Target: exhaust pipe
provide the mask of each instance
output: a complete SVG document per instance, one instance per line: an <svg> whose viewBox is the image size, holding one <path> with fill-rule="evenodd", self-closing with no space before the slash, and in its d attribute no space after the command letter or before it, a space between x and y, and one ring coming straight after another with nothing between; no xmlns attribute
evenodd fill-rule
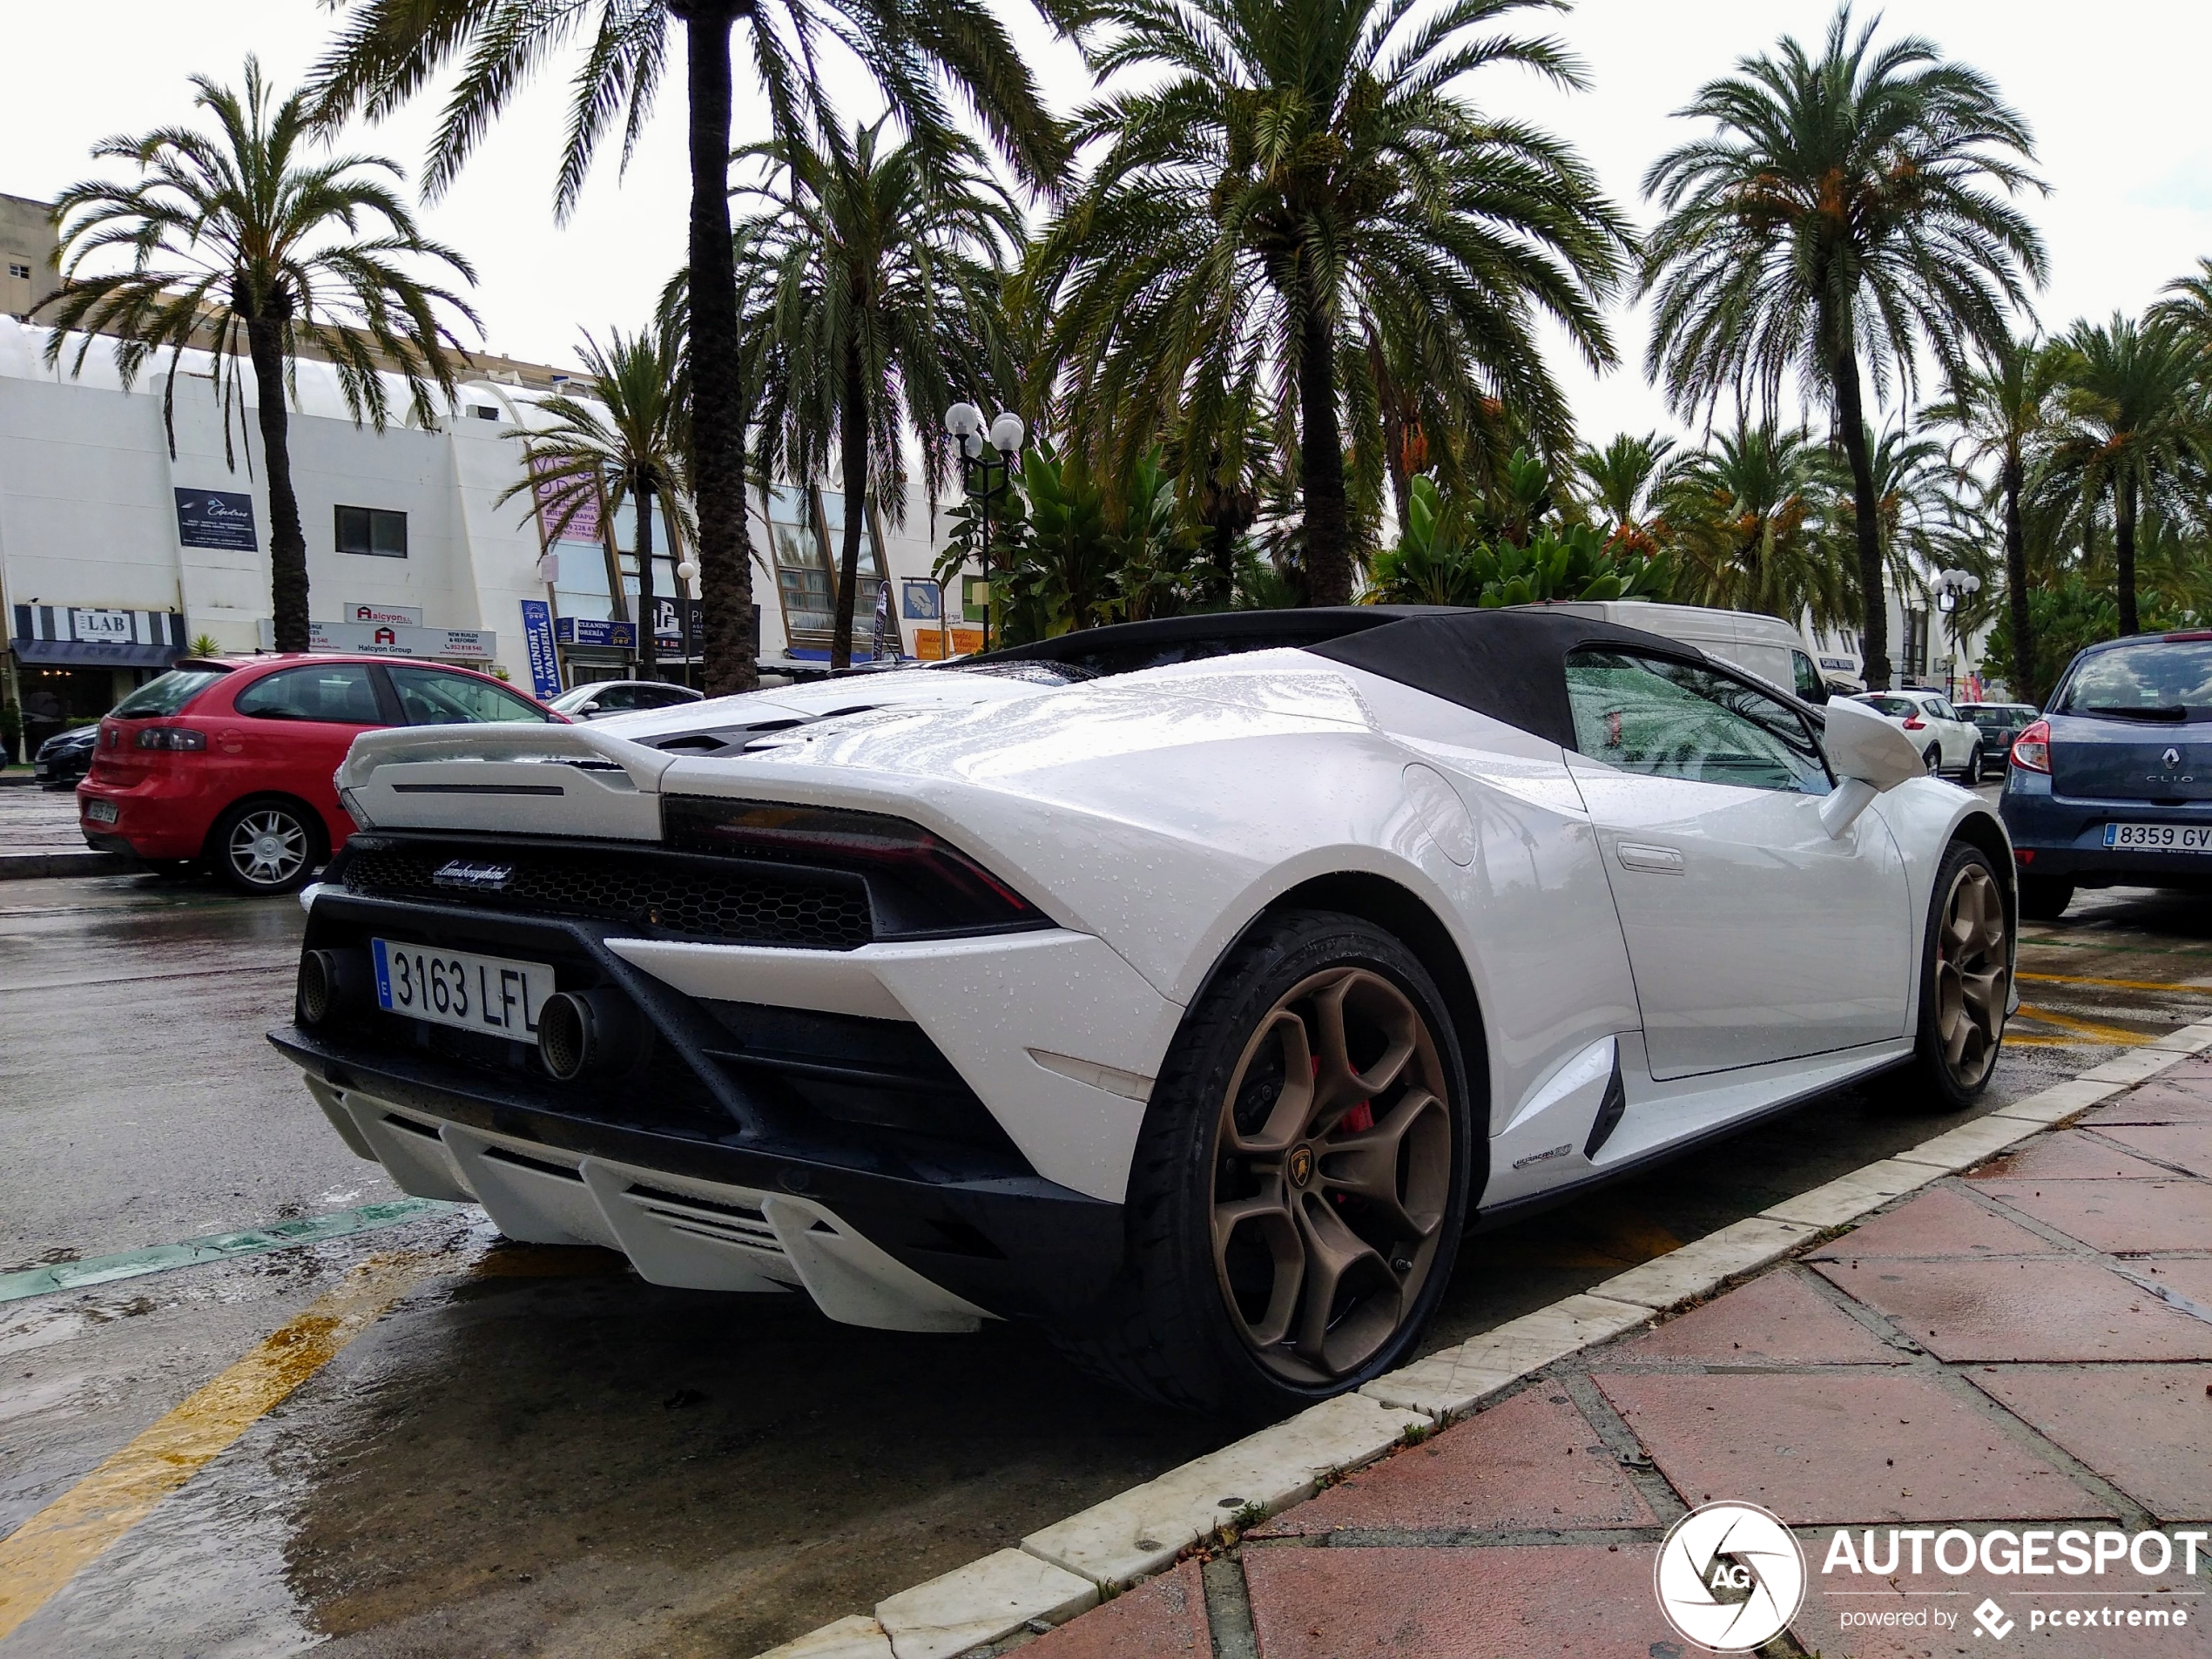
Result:
<svg viewBox="0 0 2212 1659"><path fill-rule="evenodd" d="M295 1012L301 1026L317 1027L348 1008L364 1005L371 1001L372 970L368 952L358 949L309 949L303 952L297 977Z"/></svg>
<svg viewBox="0 0 2212 1659"><path fill-rule="evenodd" d="M538 1049L542 1062L555 1079L566 1082L588 1076L627 1070L643 1059L651 1030L629 999L609 990L557 992L546 1001L538 1016Z"/></svg>

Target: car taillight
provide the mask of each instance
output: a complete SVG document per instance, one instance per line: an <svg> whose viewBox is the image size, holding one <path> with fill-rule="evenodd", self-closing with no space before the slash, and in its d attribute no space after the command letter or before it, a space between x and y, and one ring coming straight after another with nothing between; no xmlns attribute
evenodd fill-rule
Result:
<svg viewBox="0 0 2212 1659"><path fill-rule="evenodd" d="M138 732L135 739L135 747L140 750L157 751L204 751L206 747L206 735L203 732L191 728L177 727L148 727Z"/></svg>
<svg viewBox="0 0 2212 1659"><path fill-rule="evenodd" d="M1907 731L1917 731L1925 729L1925 722L1916 716L1909 716L1905 718L1902 723L1903 728Z"/></svg>
<svg viewBox="0 0 2212 1659"><path fill-rule="evenodd" d="M693 796L667 795L662 800L664 833L670 846L684 851L848 872L864 878L882 936L993 930L1049 925L1040 911L973 859L920 826L899 818L864 812Z"/></svg>
<svg viewBox="0 0 2212 1659"><path fill-rule="evenodd" d="M2025 770L2049 775L2052 770L2050 756L2050 731L2047 721L2039 720L2026 728L2013 744L2010 758L2013 765Z"/></svg>

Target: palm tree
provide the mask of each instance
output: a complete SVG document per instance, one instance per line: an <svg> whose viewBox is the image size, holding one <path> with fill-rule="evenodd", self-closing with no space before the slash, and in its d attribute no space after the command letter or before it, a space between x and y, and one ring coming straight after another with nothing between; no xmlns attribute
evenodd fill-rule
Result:
<svg viewBox="0 0 2212 1659"><path fill-rule="evenodd" d="M395 184L405 177L398 164L374 155L315 156L307 95L297 91L274 105L256 58L246 57L241 93L196 75L194 105L213 118L216 132L175 125L100 142L91 154L135 165L136 182L84 181L64 190L54 207L66 253L60 288L44 303L55 327L44 352L49 366L59 362L70 331L82 330L69 372L80 374L95 334L112 335L121 381L127 390L151 355L169 354L163 419L174 457L174 396L184 351L208 349L223 415L226 463L235 467L232 418L244 433L246 403L239 352L250 366L268 487L273 631L278 651L306 651L310 638L306 547L289 458L287 395L300 354L328 360L351 416L381 431L394 411L385 372L400 378L417 425L436 424L434 388L451 402L457 346L440 314L442 307L474 324L476 315L454 291L413 273L414 260L443 264L472 286L475 273L457 252L424 238ZM127 268L101 272L109 249L128 250Z"/></svg>
<svg viewBox="0 0 2212 1659"><path fill-rule="evenodd" d="M1974 366L1956 382L1952 396L1924 409L1922 419L1955 426L1960 434L1952 456L1964 464L1995 468L1994 486L2003 545L2014 696L2040 703L2045 683L2039 674L2029 598L2031 587L2023 501L2052 413L2057 359L2033 337L2007 339L1979 350Z"/></svg>
<svg viewBox="0 0 2212 1659"><path fill-rule="evenodd" d="M737 226L736 270L747 302L742 333L763 389L759 470L815 484L834 444L846 500L831 659L833 669L848 666L866 502L871 493L894 523L904 517L907 482L905 434L913 435L931 489L942 486L954 462L941 415L954 396L972 396L990 371L999 267L1024 230L1015 201L986 171L981 149L961 139L935 167L913 140L887 145L881 121L844 134L833 129L819 150L802 138L785 138L742 152L789 182L787 194L765 185L740 190L770 205Z"/></svg>
<svg viewBox="0 0 2212 1659"><path fill-rule="evenodd" d="M664 314L654 325L631 336L611 329L606 348L585 333L580 354L585 375L583 396L569 392L543 400L536 408L550 424L516 435L529 447L533 475L504 492L500 500L543 489L550 536L556 536L577 514L604 497L610 510L634 503L639 581L638 651L644 677L658 678L653 562L655 505L658 502L672 529L693 531L685 497L688 489L689 414L681 373L681 334L678 320Z"/></svg>
<svg viewBox="0 0 2212 1659"><path fill-rule="evenodd" d="M1818 56L1785 37L1775 55L1740 59L1736 75L1708 83L1680 115L1710 120L1716 130L1664 155L1647 172L1643 187L1667 212L1646 244L1643 291L1656 293L1648 367L1678 412L1712 407L1723 391L1752 392L1772 412L1786 375L1829 400L1849 465L1855 502L1865 670L1870 687L1887 687L1891 671L1863 370L1879 398L1893 380L1912 390L1917 348L1924 345L1949 377L1961 376L1969 345L1993 346L2011 334L2010 312L2026 304L2025 280L2041 282L2046 263L2039 234L2008 199L2035 188L2030 129L1985 76L1913 37L1874 50L1872 24L1854 32L1848 4L1836 13Z"/></svg>
<svg viewBox="0 0 2212 1659"><path fill-rule="evenodd" d="M1573 463L1585 503L1615 527L1616 531L1633 535L1642 531L1668 476L1675 441L1652 432L1639 435L1623 432L1616 435L1602 450L1586 446L1575 454Z"/></svg>
<svg viewBox="0 0 2212 1659"><path fill-rule="evenodd" d="M2078 323L2057 345L2054 365L2059 413L2048 462L2050 482L2076 493L2085 516L2109 500L2116 567L2119 631L2122 637L2138 632L2136 560L2139 516L2147 509L2172 519L2184 513L2183 480L2212 460L2212 419L2197 347L2183 332L2164 322L2144 326L2115 312L2108 324Z"/></svg>
<svg viewBox="0 0 2212 1659"><path fill-rule="evenodd" d="M1804 617L1817 630L1831 630L1853 617L1856 595L1848 568L1836 560L1825 504L1835 476L1824 452L1802 428L1784 429L1770 421L1745 422L1707 448L1682 457L1660 486L1654 504L1664 523L1663 545L1676 564L1672 597L1679 602L1770 614L1795 623Z"/></svg>
<svg viewBox="0 0 2212 1659"><path fill-rule="evenodd" d="M1087 186L1050 232L1044 259L1062 307L1059 336L1072 363L1079 437L1118 422L1139 450L1170 428L1190 385L1237 386L1254 361L1266 361L1302 502L1305 568L1313 603L1342 604L1352 593L1353 537L1343 444L1341 352L1359 351L1367 329L1423 328L1422 349L1406 357L1436 368L1435 394L1471 428L1486 396L1519 411L1549 448L1564 453L1572 424L1538 343L1537 317L1549 316L1594 368L1615 357L1600 307L1618 281L1629 242L1626 225L1573 150L1523 123L1483 118L1456 88L1469 71L1513 63L1569 88L1583 84L1579 67L1555 41L1487 30L1534 0L1460 0L1439 14L1419 13L1398 0L1096 0L1083 37L1089 63L1102 78L1131 71L1143 84L1103 97L1076 114L1075 138L1103 151Z"/></svg>
<svg viewBox="0 0 2212 1659"><path fill-rule="evenodd" d="M529 77L581 31L590 37L574 77L570 125L555 189L556 216L571 209L599 145L619 119L626 159L649 118L665 70L671 23L685 32L690 161L688 374L692 388L693 457L708 688L715 695L752 687L758 675L751 637L752 577L745 511L745 435L751 418L742 376L728 184L733 95L732 44L739 24L773 132L832 126L826 50L853 57L934 165L958 147L948 92L972 111L1028 185L1054 187L1064 165L1065 146L1010 38L988 7L894 0L352 0L347 23L316 73L329 119L357 108L377 118L393 111L456 58L462 64L432 147L426 183L433 196L446 185Z"/></svg>

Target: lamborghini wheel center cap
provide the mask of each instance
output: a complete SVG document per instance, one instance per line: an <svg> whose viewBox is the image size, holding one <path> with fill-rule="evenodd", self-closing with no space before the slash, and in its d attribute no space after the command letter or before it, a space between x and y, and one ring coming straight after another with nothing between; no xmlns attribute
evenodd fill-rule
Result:
<svg viewBox="0 0 2212 1659"><path fill-rule="evenodd" d="M1315 1155L1311 1144L1301 1143L1292 1148L1286 1160L1285 1169L1291 1184L1295 1188L1303 1189L1310 1184L1315 1172Z"/></svg>

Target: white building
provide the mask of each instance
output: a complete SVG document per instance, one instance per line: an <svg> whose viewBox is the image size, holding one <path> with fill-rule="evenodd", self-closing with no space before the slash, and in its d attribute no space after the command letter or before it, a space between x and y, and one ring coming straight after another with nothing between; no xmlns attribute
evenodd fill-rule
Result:
<svg viewBox="0 0 2212 1659"><path fill-rule="evenodd" d="M226 463L222 415L205 354L186 354L175 393L173 458L162 421L167 359L152 361L131 392L121 389L109 341L95 340L81 377L67 373L78 341L72 336L57 369L41 361L49 331L0 315L0 616L8 622L4 695L25 708L30 739L102 714L123 691L203 641L228 654L268 648L272 638L266 482L252 406L232 418L236 469ZM515 365L465 383L437 429L357 428L347 415L330 366L301 361L289 435L319 647L431 656L492 668L526 687L538 685L525 628L550 623L562 641L550 657L563 683L617 676L635 667L634 516L625 509L604 528L581 523L549 549L529 495L499 498L526 475L523 433L556 374ZM756 500L750 531L763 667L802 670L826 661L842 495L778 489ZM900 528L870 503L855 628L856 654L868 653L879 577L896 594L887 642L909 656L973 647L965 628L945 638L937 622L929 502L917 490ZM673 561L665 523L657 516L655 583L666 676L685 672Z"/></svg>

